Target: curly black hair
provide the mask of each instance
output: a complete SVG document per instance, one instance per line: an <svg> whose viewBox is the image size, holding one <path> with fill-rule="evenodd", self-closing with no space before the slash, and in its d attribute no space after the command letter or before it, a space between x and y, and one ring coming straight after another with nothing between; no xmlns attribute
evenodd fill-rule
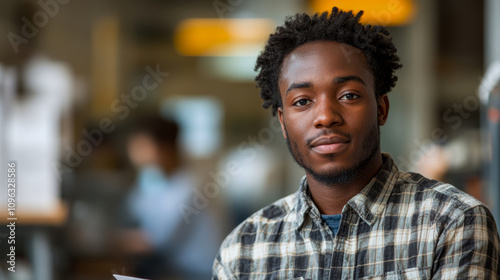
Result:
<svg viewBox="0 0 500 280"><path fill-rule="evenodd" d="M389 92L395 85L397 78L394 74L395 70L401 67L396 48L393 43L388 30L382 26L363 25L359 21L363 13L363 10L354 15L352 11L343 11L334 6L331 13L317 13L311 16L304 13L286 18L283 26L277 27L276 32L270 36L264 49L257 59L255 69L259 72L255 79L260 90L260 96L264 100L263 107L267 108L272 107L272 112L275 116L278 108L283 106L278 84L282 63L285 57L297 47L306 43L316 41L334 41L350 45L359 49L363 52L375 78L375 94L380 96Z"/></svg>

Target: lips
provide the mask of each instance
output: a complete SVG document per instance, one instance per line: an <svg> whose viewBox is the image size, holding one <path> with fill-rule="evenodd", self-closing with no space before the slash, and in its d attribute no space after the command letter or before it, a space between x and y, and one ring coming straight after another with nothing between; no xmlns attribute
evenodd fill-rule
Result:
<svg viewBox="0 0 500 280"><path fill-rule="evenodd" d="M310 144L312 150L320 154L330 154L337 153L341 151L347 147L347 144L351 141L347 138L342 136L334 135L324 136L314 139Z"/></svg>

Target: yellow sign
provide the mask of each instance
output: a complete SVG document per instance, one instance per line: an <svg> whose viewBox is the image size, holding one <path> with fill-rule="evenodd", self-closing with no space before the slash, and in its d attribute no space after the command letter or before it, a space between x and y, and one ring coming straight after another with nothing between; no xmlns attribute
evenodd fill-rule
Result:
<svg viewBox="0 0 500 280"><path fill-rule="evenodd" d="M175 46L178 52L187 56L245 56L258 54L258 50L262 49L269 35L274 31L275 25L273 21L266 19L257 19L250 18L246 19L188 19L183 21L177 26L175 34Z"/></svg>

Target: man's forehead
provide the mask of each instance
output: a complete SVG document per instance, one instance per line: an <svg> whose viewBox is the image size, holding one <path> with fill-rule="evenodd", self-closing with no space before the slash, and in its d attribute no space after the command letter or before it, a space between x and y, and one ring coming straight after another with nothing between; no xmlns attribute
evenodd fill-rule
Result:
<svg viewBox="0 0 500 280"><path fill-rule="evenodd" d="M284 58L282 66L291 62L298 60L298 59L307 61L308 59L312 59L316 57L322 57L322 59L334 59L338 61L343 62L350 63L355 61L352 60L357 60L366 61L364 54L361 50L353 46L346 44L334 41L313 41L301 45L296 48L292 51Z"/></svg>
<svg viewBox="0 0 500 280"><path fill-rule="evenodd" d="M325 67L329 68L333 68L337 71L347 71L342 74L353 75L372 76L371 70L361 50L349 45L333 41L315 41L299 46L286 56L282 64L280 76L280 80L285 79L289 79L302 78L309 73L317 72L317 68Z"/></svg>

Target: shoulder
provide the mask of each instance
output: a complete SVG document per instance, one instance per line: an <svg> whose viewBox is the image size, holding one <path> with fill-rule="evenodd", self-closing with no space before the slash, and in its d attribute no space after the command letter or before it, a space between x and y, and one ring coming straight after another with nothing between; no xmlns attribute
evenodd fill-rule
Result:
<svg viewBox="0 0 500 280"><path fill-rule="evenodd" d="M276 228L281 226L284 223L292 223L294 219L292 215L294 211L297 197L296 192L275 202L261 209L252 215L236 227L226 238L222 245L222 248L230 246L236 243L241 243L245 244L254 243L260 241L253 238L259 235L259 237L264 238L270 233L275 234L281 231Z"/></svg>
<svg viewBox="0 0 500 280"><path fill-rule="evenodd" d="M419 232L418 236L423 236L421 243L427 246L434 246L435 261L433 267L434 278L456 279L460 276L469 279L475 278L482 274L484 279L497 279L500 274L500 242L495 221L488 207L472 196L449 184L429 179L419 174L413 173L402 173L395 186L394 193L403 193L410 205L409 210L414 213L407 213L411 220L411 228Z"/></svg>
<svg viewBox="0 0 500 280"><path fill-rule="evenodd" d="M279 242L286 233L292 230L295 219L295 207L298 194L294 193L275 202L261 209L252 215L240 224L226 237L221 246L219 253L219 257L221 258L221 262L225 263L236 260L246 253L242 251L253 251L259 243L271 242Z"/></svg>
<svg viewBox="0 0 500 280"><path fill-rule="evenodd" d="M430 179L425 177L418 173L400 172L393 190L392 196L403 198L412 206L411 209L418 212L416 214L428 216L428 222L442 223L447 224L452 221L471 213L477 213L492 216L487 206L472 196L462 191L450 184Z"/></svg>
<svg viewBox="0 0 500 280"><path fill-rule="evenodd" d="M417 200L433 200L448 204L452 204L462 210L467 210L479 206L484 206L484 204L472 196L462 191L450 184L434 180L427 178L420 174L407 172L400 172L398 180L395 186L401 185L405 186L402 189L404 192L406 187L412 189Z"/></svg>

